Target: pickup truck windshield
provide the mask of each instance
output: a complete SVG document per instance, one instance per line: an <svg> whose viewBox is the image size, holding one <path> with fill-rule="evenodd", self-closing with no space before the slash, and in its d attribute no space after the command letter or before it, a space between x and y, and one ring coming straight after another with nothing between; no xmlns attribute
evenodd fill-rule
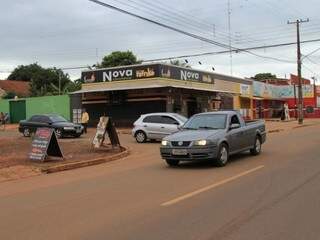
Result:
<svg viewBox="0 0 320 240"><path fill-rule="evenodd" d="M197 115L193 117L186 122L183 127L183 129L192 129L196 130L201 129L225 129L226 127L226 123L227 115L225 114L205 114L201 115Z"/></svg>

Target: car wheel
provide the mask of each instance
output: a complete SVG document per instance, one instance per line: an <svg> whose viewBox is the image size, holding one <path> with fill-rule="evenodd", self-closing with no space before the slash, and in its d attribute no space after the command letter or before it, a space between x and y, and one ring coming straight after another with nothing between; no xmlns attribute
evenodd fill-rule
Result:
<svg viewBox="0 0 320 240"><path fill-rule="evenodd" d="M28 128L24 128L23 131L23 136L26 137L30 137L30 130Z"/></svg>
<svg viewBox="0 0 320 240"><path fill-rule="evenodd" d="M166 159L167 164L170 166L178 166L179 164L179 160Z"/></svg>
<svg viewBox="0 0 320 240"><path fill-rule="evenodd" d="M253 155L259 155L261 152L262 145L261 143L261 139L258 135L255 139L255 143L252 149L250 149L250 153Z"/></svg>
<svg viewBox="0 0 320 240"><path fill-rule="evenodd" d="M217 155L216 164L220 167L222 167L226 165L229 159L229 150L227 144L223 143L222 143L219 148L218 157Z"/></svg>
<svg viewBox="0 0 320 240"><path fill-rule="evenodd" d="M63 134L62 136L62 132L61 129L55 129L55 133L57 137L58 138L62 138Z"/></svg>
<svg viewBox="0 0 320 240"><path fill-rule="evenodd" d="M147 138L146 134L142 131L137 131L135 135L135 138L138 143L142 143L146 142Z"/></svg>

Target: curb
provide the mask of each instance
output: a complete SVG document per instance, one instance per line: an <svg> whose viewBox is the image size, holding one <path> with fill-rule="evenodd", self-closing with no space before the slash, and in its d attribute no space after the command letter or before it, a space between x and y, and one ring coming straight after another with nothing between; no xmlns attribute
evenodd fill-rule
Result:
<svg viewBox="0 0 320 240"><path fill-rule="evenodd" d="M284 129L276 129L272 130L269 130L268 133L274 133L284 131Z"/></svg>
<svg viewBox="0 0 320 240"><path fill-rule="evenodd" d="M126 157L130 154L130 150L126 148L122 147L121 148L125 150L121 152L112 156L104 158L99 158L91 160L85 161L81 161L72 163L68 163L41 169L41 173L42 172L47 174L52 173L80 168L89 166L96 165L121 159L122 158Z"/></svg>

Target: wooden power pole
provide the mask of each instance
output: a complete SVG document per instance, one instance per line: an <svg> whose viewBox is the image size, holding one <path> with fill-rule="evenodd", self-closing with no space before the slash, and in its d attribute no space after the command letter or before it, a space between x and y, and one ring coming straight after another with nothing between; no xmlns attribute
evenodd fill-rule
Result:
<svg viewBox="0 0 320 240"><path fill-rule="evenodd" d="M298 89L298 122L299 124L303 124L303 95L302 86L301 67L301 58L300 39L300 24L302 23L309 22L309 19L305 20L299 19L297 20L292 22L288 21L288 24L294 24L296 25L297 33L297 61Z"/></svg>

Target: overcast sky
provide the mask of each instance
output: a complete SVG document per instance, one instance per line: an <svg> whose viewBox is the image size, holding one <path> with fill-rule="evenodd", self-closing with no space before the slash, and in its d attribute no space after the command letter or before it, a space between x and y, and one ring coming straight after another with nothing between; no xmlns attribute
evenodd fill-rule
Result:
<svg viewBox="0 0 320 240"><path fill-rule="evenodd" d="M87 0L1 0L0 31L0 78L6 78L10 71L18 65L37 62L44 67L74 67L92 65L101 59L105 55L113 51L121 50L131 50L141 59L145 60L209 52L221 51L225 49L155 25L98 5ZM319 0L230 0L231 12L231 45L237 48L253 47L292 42L296 41L295 25L287 25L287 20L304 19L309 18L310 22L301 24L301 40L320 39L320 33ZM227 0L200 0L196 1L186 0L120 0L116 1L108 0L100 0L107 3L180 29L228 45L228 9ZM271 72L280 77L288 77L290 73L296 73L296 45L286 47L262 49L251 52L260 56L255 56L249 53L234 53L232 58L233 62L233 76L248 77L260 72ZM214 67L216 72L230 74L230 54L186 58L194 68L210 70ZM304 59L303 75L308 78L315 76L320 79L320 50ZM320 47L320 42L302 44L302 53L307 54ZM73 79L79 78L81 70L67 70ZM269 59L263 57L272 57L277 59Z"/></svg>

